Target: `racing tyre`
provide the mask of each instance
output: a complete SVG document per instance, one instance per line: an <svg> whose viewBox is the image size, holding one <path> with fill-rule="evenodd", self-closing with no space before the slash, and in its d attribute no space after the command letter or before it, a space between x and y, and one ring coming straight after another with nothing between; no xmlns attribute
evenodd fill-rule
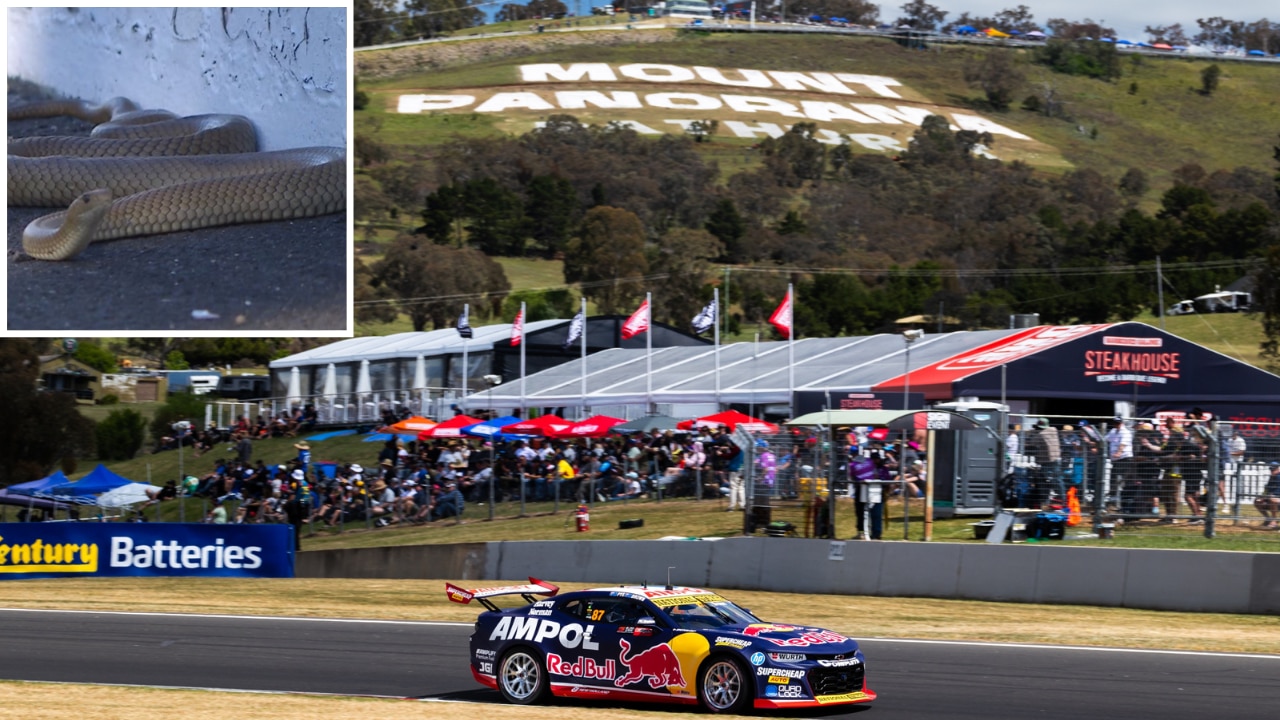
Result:
<svg viewBox="0 0 1280 720"><path fill-rule="evenodd" d="M534 651L527 648L516 648L504 655L500 663L497 681L500 692L507 701L514 704L529 705L542 701L549 692L548 676L541 660Z"/></svg>
<svg viewBox="0 0 1280 720"><path fill-rule="evenodd" d="M753 684L754 678L746 672L740 662L729 656L713 656L702 667L698 681L698 693L701 704L711 713L720 713L743 714L752 707L754 692Z"/></svg>

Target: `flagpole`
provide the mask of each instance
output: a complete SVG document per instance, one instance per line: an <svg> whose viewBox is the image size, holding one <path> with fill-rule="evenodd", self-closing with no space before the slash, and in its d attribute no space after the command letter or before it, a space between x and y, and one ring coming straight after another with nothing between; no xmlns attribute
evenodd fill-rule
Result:
<svg viewBox="0 0 1280 720"><path fill-rule="evenodd" d="M647 309L646 326L646 390L647 402L646 413L653 413L652 378L652 369L651 365L652 349L652 327L653 323L652 316L652 312L651 293L647 292L645 304Z"/></svg>
<svg viewBox="0 0 1280 720"><path fill-rule="evenodd" d="M788 296L790 304L790 311L789 316L790 329L788 335L788 347L789 365L788 404L791 416L794 417L794 407L793 402L795 381L794 376L794 346L796 331L795 313L796 301L793 290L793 286L790 282L788 285Z"/></svg>
<svg viewBox="0 0 1280 720"><path fill-rule="evenodd" d="M526 354L525 350L527 343L525 337L525 319L526 303L522 301L519 316L521 323L520 358L520 397L521 419L528 419L528 415L525 407L526 399Z"/></svg>
<svg viewBox="0 0 1280 720"><path fill-rule="evenodd" d="M719 297L718 288L713 288L713 305L716 315L716 320L713 324L714 328L714 351L715 373L715 396L717 405L717 409L719 409L721 390L720 365L720 327L719 320L721 314L719 304Z"/></svg>
<svg viewBox="0 0 1280 720"><path fill-rule="evenodd" d="M587 406L587 370L586 366L587 348L587 337L586 306L587 302L584 295L581 299L580 312L583 319L580 342L581 352L581 385L583 418L588 417Z"/></svg>
<svg viewBox="0 0 1280 720"><path fill-rule="evenodd" d="M461 399L459 405L465 415L466 409L466 400L469 392L468 373L469 368L468 359L468 339L464 333L463 338L462 369L461 377L462 393ZM467 319L467 324L469 328L469 303L464 303L463 317Z"/></svg>

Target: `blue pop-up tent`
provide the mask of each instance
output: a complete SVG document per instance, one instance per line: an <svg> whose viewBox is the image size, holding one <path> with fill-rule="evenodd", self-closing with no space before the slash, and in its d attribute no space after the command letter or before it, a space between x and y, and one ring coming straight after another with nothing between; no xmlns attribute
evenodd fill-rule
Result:
<svg viewBox="0 0 1280 720"><path fill-rule="evenodd" d="M115 489L134 482L115 473L100 463L88 474L79 480L64 483L53 487L48 490L49 494L60 497L65 496L73 498L86 498Z"/></svg>
<svg viewBox="0 0 1280 720"><path fill-rule="evenodd" d="M51 488L69 482L68 477L59 469L45 478L9 486L7 490L9 494L15 494L33 496L49 492Z"/></svg>

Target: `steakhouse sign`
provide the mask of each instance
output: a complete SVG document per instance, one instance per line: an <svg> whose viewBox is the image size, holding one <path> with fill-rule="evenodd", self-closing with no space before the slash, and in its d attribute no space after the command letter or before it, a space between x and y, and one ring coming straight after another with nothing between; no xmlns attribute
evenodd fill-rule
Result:
<svg viewBox="0 0 1280 720"><path fill-rule="evenodd" d="M718 121L721 133L740 138L779 137L798 121L818 124L817 141L834 145L850 142L870 150L902 152L911 133L931 114L948 118L952 129L990 133L995 139L1028 145L1024 150L1042 151L1045 147L1024 134L970 112L934 105L902 94L914 95L893 78L852 73L773 71L646 63L612 65L605 63L544 63L518 66L518 85L495 91L455 90L429 94L400 94L395 101L395 111L402 114L453 112L491 114L508 118L563 114L584 115L627 126L642 134L689 131L695 122ZM980 152L994 158L987 148Z"/></svg>

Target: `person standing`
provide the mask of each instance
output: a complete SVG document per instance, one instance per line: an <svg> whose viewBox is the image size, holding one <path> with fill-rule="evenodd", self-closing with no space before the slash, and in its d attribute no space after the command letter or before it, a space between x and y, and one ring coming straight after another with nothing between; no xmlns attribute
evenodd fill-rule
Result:
<svg viewBox="0 0 1280 720"><path fill-rule="evenodd" d="M1130 482L1135 482L1133 467L1134 452L1132 431L1121 416L1115 416L1105 437L1111 462L1111 480L1112 494L1118 497L1125 498L1123 485ZM1137 499L1129 495L1130 507L1125 507L1125 502L1121 501L1121 512L1138 515L1143 510L1137 506Z"/></svg>
<svg viewBox="0 0 1280 720"><path fill-rule="evenodd" d="M1272 461L1269 466L1271 474L1263 490L1254 501L1255 506L1263 517L1262 528L1276 528L1280 522L1280 462Z"/></svg>
<svg viewBox="0 0 1280 720"><path fill-rule="evenodd" d="M744 461L744 453L734 442L728 442L716 448L724 459L724 465L728 480L729 490L727 511L745 511L745 485L741 473Z"/></svg>

